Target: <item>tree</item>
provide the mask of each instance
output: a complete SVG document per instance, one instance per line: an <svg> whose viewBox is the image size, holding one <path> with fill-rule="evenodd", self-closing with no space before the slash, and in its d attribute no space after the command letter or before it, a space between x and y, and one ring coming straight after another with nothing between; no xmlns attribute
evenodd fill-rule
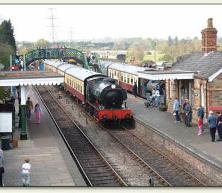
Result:
<svg viewBox="0 0 222 193"><path fill-rule="evenodd" d="M134 62L135 63L142 63L144 55L145 48L144 46L139 44L140 45L134 45L130 46L130 47L127 51L127 56L129 62L130 60Z"/></svg>
<svg viewBox="0 0 222 193"><path fill-rule="evenodd" d="M0 28L0 42L6 44L10 45L15 53L16 50L16 44L14 36L14 30L13 28L10 20L5 20L1 23Z"/></svg>
<svg viewBox="0 0 222 193"><path fill-rule="evenodd" d="M8 57L14 53L14 51L10 45L8 44L0 43L0 63L4 65L5 67L3 68L7 69L9 68L10 60L9 62L10 58L11 57Z"/></svg>
<svg viewBox="0 0 222 193"><path fill-rule="evenodd" d="M173 45L173 41L170 35L168 38L168 46L172 46Z"/></svg>
<svg viewBox="0 0 222 193"><path fill-rule="evenodd" d="M43 48L44 47L48 47L49 46L49 42L47 40L43 39L40 39L34 43L34 45L36 48L39 47Z"/></svg>

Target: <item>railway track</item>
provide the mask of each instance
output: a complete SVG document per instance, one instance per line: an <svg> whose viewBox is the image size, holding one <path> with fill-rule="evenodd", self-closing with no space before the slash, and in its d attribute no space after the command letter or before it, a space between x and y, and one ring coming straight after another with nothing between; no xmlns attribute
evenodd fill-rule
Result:
<svg viewBox="0 0 222 193"><path fill-rule="evenodd" d="M114 141L116 141L122 146L121 151L128 160L130 159L135 160L135 162L142 171L153 179L155 186L173 186L177 187L184 186L205 186L205 184L197 179L197 178L169 159L155 148L151 145L151 146L143 141L135 135L128 130L129 129L122 128L114 129L115 128L104 129L113 137ZM119 163L114 163L110 161L112 167L118 172L118 167ZM125 182L129 182L129 175L126 180L120 171L122 177ZM106 157L105 154L102 155Z"/></svg>
<svg viewBox="0 0 222 193"><path fill-rule="evenodd" d="M43 87L38 87L37 91L40 95L42 99L54 120L62 136L68 147L71 154L78 166L86 182L90 186L128 186L119 175L115 171L112 167L105 159L102 155L91 142L89 139L73 121L66 113L64 109L58 104L56 100L45 87L41 86Z"/></svg>
<svg viewBox="0 0 222 193"><path fill-rule="evenodd" d="M134 157L134 159L136 159L141 162L143 162L145 166L150 168L153 172L152 171L152 176L158 184L155 185L161 184L175 187L190 186L192 187L199 186L197 187L204 186L206 185L194 176L186 171L180 166L176 164L165 156L155 148L154 148L143 141L135 135L130 132L130 131L125 129L121 130L113 130L109 129L108 131L111 136L125 147Z"/></svg>

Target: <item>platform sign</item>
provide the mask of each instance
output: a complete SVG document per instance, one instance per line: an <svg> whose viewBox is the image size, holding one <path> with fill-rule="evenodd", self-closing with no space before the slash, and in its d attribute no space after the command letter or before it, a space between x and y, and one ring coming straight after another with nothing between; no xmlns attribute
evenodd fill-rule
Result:
<svg viewBox="0 0 222 193"><path fill-rule="evenodd" d="M12 112L0 112L0 132L12 132Z"/></svg>

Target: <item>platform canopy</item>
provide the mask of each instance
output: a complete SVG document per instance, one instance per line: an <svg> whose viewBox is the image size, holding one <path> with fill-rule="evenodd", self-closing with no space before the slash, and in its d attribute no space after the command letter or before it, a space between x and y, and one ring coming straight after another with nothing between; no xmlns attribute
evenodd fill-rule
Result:
<svg viewBox="0 0 222 193"><path fill-rule="evenodd" d="M194 79L195 72L189 71L175 71L169 70L165 70L163 71L144 71L138 72L138 77L141 78L151 80L175 80L190 79Z"/></svg>
<svg viewBox="0 0 222 193"><path fill-rule="evenodd" d="M58 74L54 72L49 72L31 71L1 71L0 74L0 86L20 86L39 85L58 85L62 83L64 83L64 76Z"/></svg>

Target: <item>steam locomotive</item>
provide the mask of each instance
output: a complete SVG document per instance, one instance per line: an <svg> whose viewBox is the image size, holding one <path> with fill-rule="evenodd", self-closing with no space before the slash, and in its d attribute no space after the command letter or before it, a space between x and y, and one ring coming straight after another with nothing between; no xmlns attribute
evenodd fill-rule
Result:
<svg viewBox="0 0 222 193"><path fill-rule="evenodd" d="M49 60L45 60L45 69L48 71L52 71L57 72L61 74L61 70L64 74L64 89L68 92L78 100L84 105L86 110L96 117L100 122L107 122L108 120L113 121L119 122L125 120L133 120L133 114L131 109L126 107L126 103L127 95L125 90L118 85L116 80L105 75L82 68L78 66L72 66L69 64L62 62L61 63Z"/></svg>

